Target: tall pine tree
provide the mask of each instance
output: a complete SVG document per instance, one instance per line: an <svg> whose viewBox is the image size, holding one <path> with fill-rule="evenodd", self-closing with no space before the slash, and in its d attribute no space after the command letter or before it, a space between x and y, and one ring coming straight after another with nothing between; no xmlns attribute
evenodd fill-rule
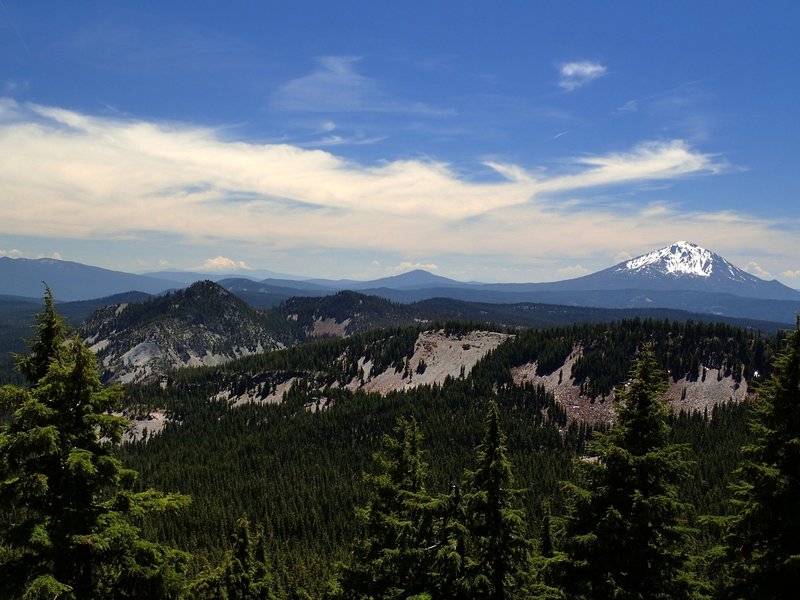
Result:
<svg viewBox="0 0 800 600"><path fill-rule="evenodd" d="M521 589L528 564L528 543L525 537L524 510L517 507L517 499L521 492L513 487L512 466L507 454L506 437L501 427L498 407L495 401L490 401L484 424L483 438L477 448L476 469L466 475L466 486L467 525L470 541L469 548L470 562L465 571L472 597L501 600L515 597L516 592Z"/></svg>
<svg viewBox="0 0 800 600"><path fill-rule="evenodd" d="M753 408L751 426L755 440L743 448L744 460L737 472L739 482L735 489L734 503L736 512L731 520L727 539L728 563L733 565L731 572L733 584L723 595L730 598L788 599L797 597L800 586L800 316L796 328L787 338L785 348L775 361L772 376L760 388Z"/></svg>
<svg viewBox="0 0 800 600"><path fill-rule="evenodd" d="M659 397L667 382L651 349L645 347L636 358L627 387L621 395L617 422L609 432L591 445L593 457L580 461L581 484L566 484L571 503L565 522L564 559L561 583L571 597L597 600L642 599L674 600L689 596L687 580L684 575L685 561L684 550L686 530L680 519L689 508L677 498L676 484L686 471L687 464L683 447L671 444L667 408Z"/></svg>
<svg viewBox="0 0 800 600"><path fill-rule="evenodd" d="M136 523L149 513L185 505L189 498L152 491L134 492L136 473L123 467L112 446L120 441L128 420L109 413L120 405L121 389L102 387L93 355L76 336L67 340L63 322L55 310L50 291L46 290L44 311L37 319L37 334L28 356L17 357L18 370L27 378L28 387L5 386L0 389L2 408L12 414L11 420L0 427L0 517L5 521L0 528L0 579L8 598L50 598L54 599L177 597L182 589L187 557L183 553L143 539Z"/></svg>
<svg viewBox="0 0 800 600"><path fill-rule="evenodd" d="M471 588L466 576L472 563L466 553L469 535L467 509L460 485L452 482L450 492L446 495L440 495L431 503L430 507L436 517L436 533L437 541L431 577L431 593L434 600L459 600L470 597Z"/></svg>
<svg viewBox="0 0 800 600"><path fill-rule="evenodd" d="M434 546L431 512L425 508L430 501L425 488L426 465L421 447L422 435L415 420L399 419L392 436L384 436L384 451L376 454L379 473L365 476L372 489L372 496L359 513L364 526L364 535L355 547L352 563L345 568L341 584L342 596L346 598L393 599L423 597L430 585L427 576Z"/></svg>
<svg viewBox="0 0 800 600"><path fill-rule="evenodd" d="M268 567L264 537L261 531L252 532L248 520L246 516L238 520L232 539L233 546L222 565L213 571L201 574L192 586L192 594L196 599L221 600L277 600L278 596L273 576Z"/></svg>

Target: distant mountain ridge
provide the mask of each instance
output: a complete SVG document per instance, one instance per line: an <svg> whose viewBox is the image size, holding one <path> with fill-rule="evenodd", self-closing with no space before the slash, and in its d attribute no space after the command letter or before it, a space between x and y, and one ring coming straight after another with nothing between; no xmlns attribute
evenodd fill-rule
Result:
<svg viewBox="0 0 800 600"><path fill-rule="evenodd" d="M689 242L681 241L636 257L592 274L568 280L542 283L496 283L462 282L419 270L368 281L346 280L271 278L255 281L248 277L215 277L223 286L244 298L254 306L271 309L292 296L323 296L340 291L351 290L405 303L440 297L483 303L541 303L604 308L667 308L732 317L792 323L800 309L800 293L775 280L765 281L740 269L716 253ZM88 299L133 290L155 294L185 286L193 276L186 273L172 273L178 281L123 273L55 260L0 259L0 294L40 298L43 280L49 283L57 300Z"/></svg>
<svg viewBox="0 0 800 600"><path fill-rule="evenodd" d="M215 366L245 356L322 337L339 338L381 329L412 326L439 328L447 324L486 323L499 329L537 328L578 323L609 322L632 317L667 319L678 321L721 321L764 331L777 331L777 325L759 321L751 323L718 317L706 317L665 309L644 308L623 310L529 304L478 304L449 299L429 299L409 304L396 304L382 298L349 291L318 297L293 297L271 310L257 311L215 282L197 282L188 288L140 302L111 305L99 310L80 327L82 337L102 362L105 380L125 382L159 379L172 369L187 366Z"/></svg>
<svg viewBox="0 0 800 600"><path fill-rule="evenodd" d="M644 281L649 289L678 289L700 291L712 291L716 293L729 293L741 296L777 300L789 300L798 299L797 292L775 280L766 281L744 271L717 254L695 244L683 241L679 241L668 247L657 250L630 260L595 274L596 278L617 276L622 285L626 285L631 281L637 280L639 287L645 287Z"/></svg>
<svg viewBox="0 0 800 600"><path fill-rule="evenodd" d="M459 287L469 284L437 275L421 269L416 269L404 273L367 281L311 279L306 282L328 289L361 291L367 289L387 288L392 289L423 289L429 287L437 287L448 286Z"/></svg>
<svg viewBox="0 0 800 600"><path fill-rule="evenodd" d="M696 291L713 294L723 293L752 298L800 301L800 293L775 280L767 281L747 273L715 253L692 243L680 241L671 245L619 263L603 270L576 278L554 282L532 283L480 284L481 289L508 292L569 292L581 290L615 290Z"/></svg>
<svg viewBox="0 0 800 600"><path fill-rule="evenodd" d="M0 294L12 295L33 298L41 298L43 294L43 281L50 287L57 301L88 300L133 291L155 294L161 293L169 289L184 287L185 283L106 269L73 262L46 258L32 259L1 257L0 262Z"/></svg>

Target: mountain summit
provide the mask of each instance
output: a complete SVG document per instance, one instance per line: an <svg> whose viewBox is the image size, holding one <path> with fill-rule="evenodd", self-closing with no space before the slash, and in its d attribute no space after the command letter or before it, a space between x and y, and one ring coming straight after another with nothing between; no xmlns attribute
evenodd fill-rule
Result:
<svg viewBox="0 0 800 600"><path fill-rule="evenodd" d="M82 326L80 332L85 342L97 356L104 370L103 377L107 380L124 383L157 379L169 369L187 366L217 365L239 357L274 349L283 345L276 339L274 324L267 321L266 317L217 284L209 281L201 281L181 290L140 303L127 303L105 307L94 313Z"/></svg>
<svg viewBox="0 0 800 600"><path fill-rule="evenodd" d="M740 269L717 254L690 242L679 241L669 246L635 258L615 267L615 270L650 275L670 275L676 277L691 276L689 277L722 278L743 282L756 282L761 280Z"/></svg>
<svg viewBox="0 0 800 600"><path fill-rule="evenodd" d="M570 281L571 286L581 285L587 288L602 289L685 290L709 293L722 293L751 298L797 301L800 297L797 292L775 280L767 281L750 274L737 267L716 253L690 242L678 241L671 245L637 257L594 274Z"/></svg>

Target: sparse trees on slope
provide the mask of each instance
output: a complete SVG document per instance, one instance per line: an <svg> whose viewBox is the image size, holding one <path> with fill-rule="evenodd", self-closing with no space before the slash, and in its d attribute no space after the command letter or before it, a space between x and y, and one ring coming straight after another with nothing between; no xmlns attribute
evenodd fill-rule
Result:
<svg viewBox="0 0 800 600"><path fill-rule="evenodd" d="M730 598L788 599L796 598L800 585L800 317L797 326L787 339L785 349L776 359L772 376L760 389L753 411L751 425L756 441L743 448L744 460L738 472L739 482L735 489L734 505L737 511L731 520L727 542L728 559L733 561L731 572L733 584L724 594Z"/></svg>
<svg viewBox="0 0 800 600"><path fill-rule="evenodd" d="M46 291L44 312L37 319L37 336L27 357L17 357L18 368L28 381L29 387L4 386L0 391L0 402L13 418L0 427L0 500L4 522L0 528L0 579L9 598L116 598L177 597L183 585L181 574L187 562L185 554L142 539L135 522L149 513L187 504L188 498L151 491L133 492L137 472L125 469L113 451L112 444L120 441L128 420L109 414L120 403L121 389L101 386L94 357L77 336L67 341L62 321L54 309L50 290Z"/></svg>
<svg viewBox="0 0 800 600"><path fill-rule="evenodd" d="M685 530L681 524L681 517L688 508L677 499L676 486L687 465L682 447L670 444L667 408L658 398L665 382L651 349L645 348L636 359L629 384L623 394L616 425L591 446L595 457L582 463L583 485L567 484L571 506L565 522L565 558L562 584L570 597L598 600L609 599L656 599L671 600L688 597L689 591L684 574Z"/></svg>

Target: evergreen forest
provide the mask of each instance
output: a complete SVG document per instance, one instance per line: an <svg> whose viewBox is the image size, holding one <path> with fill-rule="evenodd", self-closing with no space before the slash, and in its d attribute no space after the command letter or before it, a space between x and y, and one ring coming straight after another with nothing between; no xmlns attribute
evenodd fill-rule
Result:
<svg viewBox="0 0 800 600"><path fill-rule="evenodd" d="M0 388L4 424L0 425L0 599L239 598L416 599L696 599L795 598L800 580L800 328L774 336L721 324L640 319L519 331L459 377L382 396L342 387L359 375L358 360L366 357L380 367L404 371L420 327L398 327L298 345L220 365L172 372L163 381L122 387L103 384L95 358L78 337L70 334L48 291L28 351L15 357L17 380ZM564 409L543 386L515 383L510 369L535 360L539 374L553 374L578 343L584 350L568 375L587 397L616 404L613 424L569 421ZM704 412L671 413L661 397L670 379L705 377L708 368L753 386L751 401L721 403ZM127 419L118 415L123 406L133 414L161 407L171 417L163 432L122 444ZM214 397L221 389L266 390L291 377L297 380L280 403L251 402L237 406ZM437 324L449 332L470 331L474 324L453 322Z"/></svg>

